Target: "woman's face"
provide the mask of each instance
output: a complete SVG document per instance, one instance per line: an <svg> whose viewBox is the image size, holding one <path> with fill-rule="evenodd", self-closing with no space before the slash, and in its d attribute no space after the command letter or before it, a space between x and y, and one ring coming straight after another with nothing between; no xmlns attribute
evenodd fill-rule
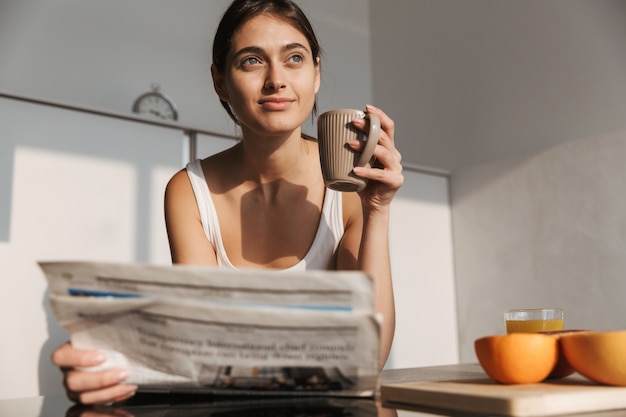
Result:
<svg viewBox="0 0 626 417"><path fill-rule="evenodd" d="M320 83L319 63L314 61L308 41L302 33L285 21L271 16L259 15L247 21L234 35L231 49L228 54L224 74L218 74L213 67L213 74L216 90L222 100L229 102L244 131L251 131L261 135L277 136L289 134L300 127L310 115Z"/></svg>

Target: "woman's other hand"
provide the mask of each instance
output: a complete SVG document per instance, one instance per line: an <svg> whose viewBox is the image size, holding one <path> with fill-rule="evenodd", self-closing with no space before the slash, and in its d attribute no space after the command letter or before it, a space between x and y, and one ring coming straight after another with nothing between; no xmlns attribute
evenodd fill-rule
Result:
<svg viewBox="0 0 626 417"><path fill-rule="evenodd" d="M376 114L380 119L381 131L378 143L373 154L375 162L372 168L354 167L354 174L369 180L368 184L364 190L359 193L365 207L375 210L389 206L398 189L402 186L404 179L402 172L401 155L394 145L394 121L381 110L371 105L366 105L367 114ZM364 119L353 120L353 124L357 129L365 131L368 122ZM348 143L352 149L359 150L362 144L359 140L355 139Z"/></svg>
<svg viewBox="0 0 626 417"><path fill-rule="evenodd" d="M102 371L86 371L77 369L100 365L106 360L105 355L98 351L76 349L69 342L62 345L52 353L52 362L61 368L64 375L64 384L69 400L85 404L102 404L125 400L133 396L137 389L137 385L122 384L129 377L126 369L114 369Z"/></svg>

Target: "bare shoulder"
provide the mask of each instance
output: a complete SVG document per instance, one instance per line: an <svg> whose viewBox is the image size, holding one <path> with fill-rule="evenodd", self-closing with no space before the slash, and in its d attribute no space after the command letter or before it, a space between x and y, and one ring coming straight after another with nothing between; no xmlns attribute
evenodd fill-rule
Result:
<svg viewBox="0 0 626 417"><path fill-rule="evenodd" d="M172 259L173 263L215 264L217 263L213 249L204 232L200 215L193 188L186 169L182 169L173 175L167 185L165 193L165 220Z"/></svg>
<svg viewBox="0 0 626 417"><path fill-rule="evenodd" d="M181 169L176 173L172 176L167 184L165 191L165 195L166 199L176 196L178 197L188 192L192 191L191 184L189 180L188 175L186 169Z"/></svg>
<svg viewBox="0 0 626 417"><path fill-rule="evenodd" d="M172 229L176 228L181 229L180 222L185 219L199 219L199 214L196 203L195 196L190 180L187 173L186 169L181 169L171 177L166 187L164 197L164 205L166 225L169 233L172 234Z"/></svg>

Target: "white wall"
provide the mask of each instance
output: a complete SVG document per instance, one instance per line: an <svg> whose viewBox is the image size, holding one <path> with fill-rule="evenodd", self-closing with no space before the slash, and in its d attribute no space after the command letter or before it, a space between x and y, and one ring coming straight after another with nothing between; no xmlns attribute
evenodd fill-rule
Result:
<svg viewBox="0 0 626 417"><path fill-rule="evenodd" d="M405 170L405 183L393 202L390 229L390 245L396 309L396 332L388 368L398 368L450 364L459 362L459 345L457 331L456 291L454 277L451 218L448 178Z"/></svg>
<svg viewBox="0 0 626 417"><path fill-rule="evenodd" d="M80 259L169 263L169 256L162 218L162 191L167 180L180 166L185 155L183 138L177 132L7 100L0 99L0 195L0 252L0 307L0 399L62 392L61 375L48 361L52 350L67 338L53 320L46 302L45 281L35 262L50 259ZM158 81L179 106L181 123L234 134L234 130L211 90L208 67L210 39L226 2L170 2L138 1L10 0L0 3L0 91L125 112L152 81ZM407 183L394 206L395 216L391 227L396 294L399 312L397 336L389 366L448 363L457 359L447 179L407 172ZM319 110L335 107L362 107L371 100L369 8L361 1L308 0L300 2L313 21L325 51L322 90L318 98ZM411 317L429 314L429 309L443 306L445 311L437 323L421 322L417 339ZM204 156L230 145L230 141L201 138L198 155ZM426 255L421 264L416 268L413 249ZM417 298L420 307L412 309Z"/></svg>

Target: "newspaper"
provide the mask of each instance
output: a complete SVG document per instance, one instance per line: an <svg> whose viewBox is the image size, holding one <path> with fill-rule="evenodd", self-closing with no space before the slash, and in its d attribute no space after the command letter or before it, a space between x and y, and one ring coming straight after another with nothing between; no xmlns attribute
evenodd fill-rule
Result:
<svg viewBox="0 0 626 417"><path fill-rule="evenodd" d="M378 371L379 349L379 318L375 315L372 279L367 274L360 272L317 271L307 272L264 270L231 270L212 267L181 265L163 266L126 263L80 262L39 262L49 284L51 306L57 320L68 332L72 344L78 348L102 350L107 356L106 363L91 369L98 370L126 367L130 372L129 383L138 384L143 391L198 392L246 395L293 395L374 396Z"/></svg>

